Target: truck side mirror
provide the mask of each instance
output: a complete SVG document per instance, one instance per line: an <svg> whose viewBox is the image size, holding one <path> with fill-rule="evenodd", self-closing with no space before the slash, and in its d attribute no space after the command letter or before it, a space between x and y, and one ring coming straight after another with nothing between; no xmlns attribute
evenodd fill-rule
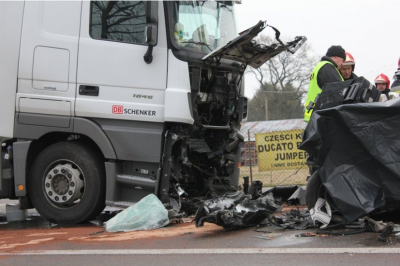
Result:
<svg viewBox="0 0 400 266"><path fill-rule="evenodd" d="M152 55L153 47L157 42L157 26L153 25L147 25L145 28L145 42L148 46L148 48L144 56L144 61L148 64L150 64L152 61L153 57Z"/></svg>
<svg viewBox="0 0 400 266"><path fill-rule="evenodd" d="M148 46L148 48L144 56L144 61L148 64L152 63L153 58L152 54L153 50L153 45L154 47L157 43L158 29L157 23L158 25L158 1L147 1L146 4L146 19L147 25L144 32L145 36L145 42Z"/></svg>

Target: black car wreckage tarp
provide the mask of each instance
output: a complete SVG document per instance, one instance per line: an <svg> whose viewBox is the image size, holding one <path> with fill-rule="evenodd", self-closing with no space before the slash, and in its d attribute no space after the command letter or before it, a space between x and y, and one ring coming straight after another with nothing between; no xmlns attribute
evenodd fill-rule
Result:
<svg viewBox="0 0 400 266"><path fill-rule="evenodd" d="M347 221L352 221L382 207L388 208L392 207L400 209L400 97L386 102L363 103L342 105L327 109L315 111L312 115L303 135L303 142L300 147L314 157L314 161L319 167L319 175L335 206L342 214Z"/></svg>

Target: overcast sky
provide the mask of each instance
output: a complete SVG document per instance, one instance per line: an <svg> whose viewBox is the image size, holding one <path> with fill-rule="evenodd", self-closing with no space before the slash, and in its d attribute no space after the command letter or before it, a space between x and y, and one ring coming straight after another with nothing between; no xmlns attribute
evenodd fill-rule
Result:
<svg viewBox="0 0 400 266"><path fill-rule="evenodd" d="M398 64L400 53L400 0L384 1L341 0L331 1L327 0L315 1L293 0L242 0L242 4L237 6L238 32L255 25L260 20L266 20L268 24L274 26L281 32L281 36L306 36L313 49L314 53L323 56L331 45L340 45L354 56L356 62L355 73L359 76L363 76L372 82L378 74L383 73L388 76L391 81ZM257 82L249 73L246 77L246 96L251 98L258 87ZM272 29L267 28L261 33L274 36Z"/></svg>

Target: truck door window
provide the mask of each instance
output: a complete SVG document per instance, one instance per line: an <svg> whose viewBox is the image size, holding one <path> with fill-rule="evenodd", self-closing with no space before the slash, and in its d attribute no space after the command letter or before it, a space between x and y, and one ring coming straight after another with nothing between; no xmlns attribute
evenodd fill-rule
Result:
<svg viewBox="0 0 400 266"><path fill-rule="evenodd" d="M91 3L90 36L95 39L100 39L104 40L117 41L126 43L143 44L145 43L145 38L144 31L146 24L146 5L144 1L92 1Z"/></svg>

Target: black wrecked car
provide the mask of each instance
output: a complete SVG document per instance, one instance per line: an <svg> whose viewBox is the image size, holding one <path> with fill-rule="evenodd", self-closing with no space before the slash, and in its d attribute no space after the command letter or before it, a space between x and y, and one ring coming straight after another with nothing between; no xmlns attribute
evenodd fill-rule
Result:
<svg viewBox="0 0 400 266"><path fill-rule="evenodd" d="M361 77L350 81L327 84L316 101L311 119L303 134L303 142L299 148L305 150L310 155L309 163L315 170L308 182L306 196L306 202L314 221L318 220L324 224L336 213L342 216L344 220L349 222L364 216L392 210L400 209L400 98L384 102L377 102L380 96L375 87L366 80Z"/></svg>

